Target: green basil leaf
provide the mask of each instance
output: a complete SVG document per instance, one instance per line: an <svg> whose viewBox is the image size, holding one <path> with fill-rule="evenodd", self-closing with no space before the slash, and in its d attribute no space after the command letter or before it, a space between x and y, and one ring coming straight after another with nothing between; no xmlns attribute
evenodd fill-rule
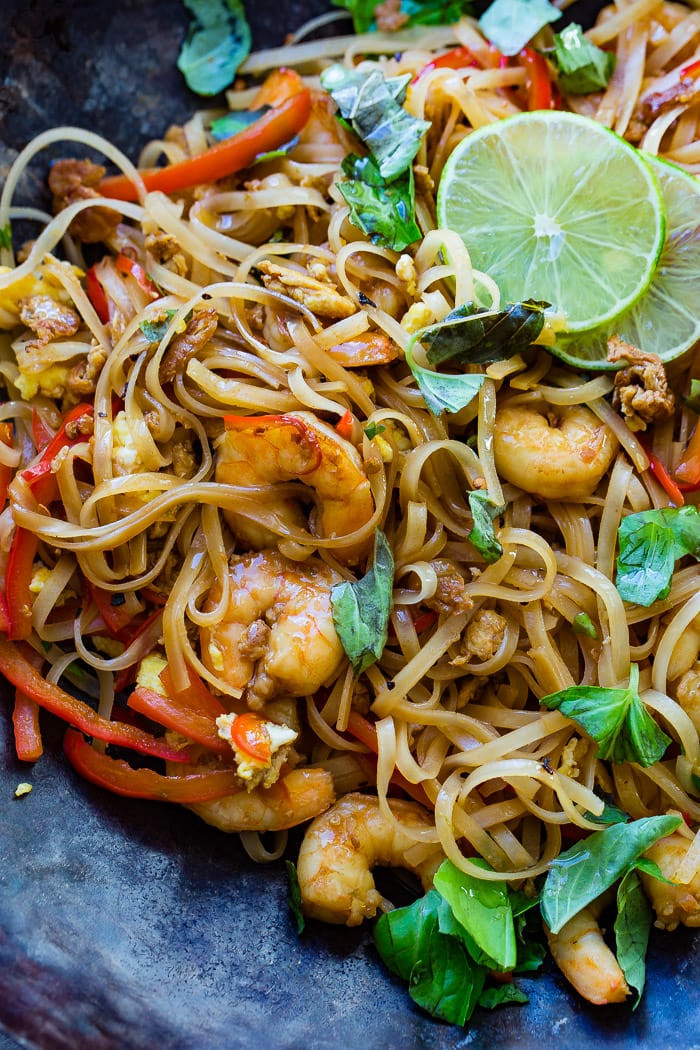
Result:
<svg viewBox="0 0 700 1050"><path fill-rule="evenodd" d="M488 563L494 563L503 555L503 549L495 534L494 520L505 512L505 506L501 506L492 502L487 492L480 490L474 490L469 493L468 500L474 523L472 529L467 538Z"/></svg>
<svg viewBox="0 0 700 1050"><path fill-rule="evenodd" d="M592 834L559 855L552 863L541 893L540 903L543 919L554 933L558 932L566 922L623 876L632 864L655 842L676 830L682 819L674 814L640 819L626 824L617 824Z"/></svg>
<svg viewBox="0 0 700 1050"><path fill-rule="evenodd" d="M218 94L232 83L238 68L250 52L251 42L251 33L241 0L184 0L185 5L194 16L179 55L177 65L184 76L189 88L197 94L208 96Z"/></svg>
<svg viewBox="0 0 700 1050"><path fill-rule="evenodd" d="M532 972L540 968L547 954L547 949L544 943L542 925L539 910L539 897L529 898L521 891L514 891L510 890L510 899L515 924L517 948L517 958L513 973Z"/></svg>
<svg viewBox="0 0 700 1050"><path fill-rule="evenodd" d="M483 1008L488 1009L493 1009L501 1005L514 1004L525 1004L529 1002L529 997L519 988L513 983L507 983L508 984L494 985L484 989L479 998L478 1005Z"/></svg>
<svg viewBox="0 0 700 1050"><path fill-rule="evenodd" d="M576 23L572 23L559 33L554 34L555 49L552 56L559 70L558 82L561 89L568 94L583 94L606 89L615 67L616 59L614 52L604 51L589 41L584 35L581 26Z"/></svg>
<svg viewBox="0 0 700 1050"><path fill-rule="evenodd" d="M146 338L151 343L160 343L164 336L171 320L177 311L169 309L165 311L167 315L165 319L157 321L144 321L139 324L140 329Z"/></svg>
<svg viewBox="0 0 700 1050"><path fill-rule="evenodd" d="M487 38L504 54L510 56L517 54L543 26L560 19L562 13L547 0L494 0L479 20L479 27Z"/></svg>
<svg viewBox="0 0 700 1050"><path fill-rule="evenodd" d="M364 428L364 432L369 440L372 440L377 435L382 433L386 430L386 426L382 424L378 424L371 422Z"/></svg>
<svg viewBox="0 0 700 1050"><path fill-rule="evenodd" d="M513 915L506 883L501 881L488 881L475 878L459 870L447 859L440 867L434 877L434 886L449 904L453 914L468 936L466 942L474 959L490 968L496 968L505 971L512 970L516 963L517 953Z"/></svg>
<svg viewBox="0 0 700 1050"><path fill-rule="evenodd" d="M416 1003L438 1018L462 1026L473 1012L484 985L486 971L474 962L458 938L441 934L439 926L440 914L450 909L437 891L432 890L412 905L386 913L377 921L374 931L375 944L381 957L390 970L409 983L409 993Z"/></svg>
<svg viewBox="0 0 700 1050"><path fill-rule="evenodd" d="M572 624L572 628L575 633L597 640L599 636L594 623L588 614L584 612L580 612L574 618Z"/></svg>
<svg viewBox="0 0 700 1050"><path fill-rule="evenodd" d="M297 871L295 864L291 860L286 860L285 863L289 886L289 895L287 899L287 903L290 911L295 920L298 935L301 935L305 927L305 917L303 916L301 894Z"/></svg>
<svg viewBox="0 0 700 1050"><path fill-rule="evenodd" d="M331 590L331 603L334 624L343 647L357 676L381 656L386 642L392 595L394 566L392 553L385 535L379 528L375 534L373 566L364 577L355 582L344 582L333 586Z"/></svg>
<svg viewBox="0 0 700 1050"><path fill-rule="evenodd" d="M471 0L401 0L399 11L407 20L402 24L402 28L413 25L447 25L458 21L461 16L472 12ZM353 17L354 29L357 34L376 30L375 11L377 5L376 0L331 0L334 6L346 9Z"/></svg>
<svg viewBox="0 0 700 1050"><path fill-rule="evenodd" d="M673 881L669 879L665 876L656 862L646 857L639 857L635 863L634 868L668 885L674 885Z"/></svg>
<svg viewBox="0 0 700 1050"><path fill-rule="evenodd" d="M417 119L401 106L399 99L403 97L409 78L395 78L391 83L377 69L363 74L335 63L322 73L321 82L324 89L329 92L338 106L342 117L349 122L354 132L365 144L377 166L379 173L385 180L390 181L400 175L410 166L424 135L430 126L430 122Z"/></svg>
<svg viewBox="0 0 700 1050"><path fill-rule="evenodd" d="M652 919L652 913L640 880L635 870L630 870L621 881L617 893L617 904L618 912L614 925L616 955L627 982L637 993L633 1009L639 1005L645 982L645 960Z"/></svg>
<svg viewBox="0 0 700 1050"><path fill-rule="evenodd" d="M604 806L602 814L598 815L594 815L589 811L585 811L584 815L586 819L593 823L604 825L608 825L618 823L627 823L630 819L629 814L615 805L610 797L603 794Z"/></svg>
<svg viewBox="0 0 700 1050"><path fill-rule="evenodd" d="M619 551L615 584L623 600L646 606L668 596L676 560L686 555L691 555L700 561L700 515L694 505L678 508L666 508L630 514L623 518L618 533Z"/></svg>
<svg viewBox="0 0 700 1050"><path fill-rule="evenodd" d="M612 689L588 686L574 686L542 698L539 702L549 709L556 709L582 727L599 745L597 757L619 763L628 761L650 766L661 759L671 741L648 712L637 692L639 673L638 664L631 667L628 689Z"/></svg>
<svg viewBox="0 0 700 1050"><path fill-rule="evenodd" d="M383 178L371 157L361 158L351 153L343 162L342 169L348 180L337 183L337 187L350 208L350 221L368 235L373 243L400 252L422 236L415 219L415 196L413 171L411 167L390 182Z"/></svg>
<svg viewBox="0 0 700 1050"><path fill-rule="evenodd" d="M8 221L4 226L0 228L0 248L5 249L12 249L12 230L11 223Z"/></svg>
<svg viewBox="0 0 700 1050"><path fill-rule="evenodd" d="M248 110L232 111L220 118L213 120L210 125L210 132L213 139L218 142L229 138L244 130L263 116L270 109L269 105L256 110Z"/></svg>
<svg viewBox="0 0 700 1050"><path fill-rule="evenodd" d="M506 309L498 311L478 309L471 303L464 304L453 311L439 323L424 330L421 334L421 342L427 346L427 356L430 363L437 364L451 359L474 364L487 364L511 358L529 347L539 335L544 325L544 310L552 304L542 301L527 300L521 303L509 304Z"/></svg>
<svg viewBox="0 0 700 1050"><path fill-rule="evenodd" d="M437 417L444 411L455 413L468 405L478 393L486 377L482 374L450 374L435 372L417 365L411 351L415 338L406 350L406 360L411 370L429 409Z"/></svg>

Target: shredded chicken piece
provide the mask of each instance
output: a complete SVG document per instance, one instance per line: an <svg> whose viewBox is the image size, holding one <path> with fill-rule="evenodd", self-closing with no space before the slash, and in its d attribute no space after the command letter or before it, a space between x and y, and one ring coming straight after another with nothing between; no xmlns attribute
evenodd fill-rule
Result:
<svg viewBox="0 0 700 1050"><path fill-rule="evenodd" d="M261 619L257 619L248 628L243 638L239 644L239 653L245 658L252 660L258 660L264 656L268 647L271 630L267 623Z"/></svg>
<svg viewBox="0 0 700 1050"><path fill-rule="evenodd" d="M38 336L38 345L44 345L53 339L73 335L79 330L81 322L78 314L71 308L60 303L50 296L44 295L34 295L20 301L20 320Z"/></svg>
<svg viewBox="0 0 700 1050"><path fill-rule="evenodd" d="M465 591L465 580L450 561L442 559L434 559L431 564L437 575L437 587L435 595L424 603L430 608L439 613L445 613L456 614L468 611L473 605L472 599Z"/></svg>
<svg viewBox="0 0 700 1050"><path fill-rule="evenodd" d="M172 444L172 462L173 472L177 477L184 478L188 478L192 477L196 470L197 462L192 443L188 438L181 440L174 440Z"/></svg>
<svg viewBox="0 0 700 1050"><path fill-rule="evenodd" d="M209 341L215 333L218 323L218 312L213 308L207 308L194 314L183 332L172 339L162 359L159 371L159 378L162 384L173 382L178 374L184 370L188 361L200 351Z"/></svg>
<svg viewBox="0 0 700 1050"><path fill-rule="evenodd" d="M409 16L401 11L401 0L385 0L374 8L374 16L378 31L383 32L394 32L402 28L409 20Z"/></svg>
<svg viewBox="0 0 700 1050"><path fill-rule="evenodd" d="M627 424L632 431L645 431L647 425L669 419L675 409L675 396L669 387L664 367L658 355L644 352L618 337L609 338L607 360L612 363L624 360L629 361L629 366L616 373L612 407L619 408Z"/></svg>
<svg viewBox="0 0 700 1050"><path fill-rule="evenodd" d="M186 275L188 270L187 261L175 236L159 231L147 234L144 241L144 247L150 254L155 262L163 266L180 276Z"/></svg>
<svg viewBox="0 0 700 1050"><path fill-rule="evenodd" d="M497 652L504 638L507 622L503 616L490 609L479 609L468 625L462 641L462 653L450 661L452 665L460 666L469 662L475 658L481 662L491 659Z"/></svg>
<svg viewBox="0 0 700 1050"><path fill-rule="evenodd" d="M55 214L74 202L102 196L97 186L107 171L103 166L95 164L91 160L64 159L55 161L51 168L48 180L50 189L53 195L53 206ZM104 241L121 221L119 212L100 206L82 211L70 224L69 232L83 243L95 243Z"/></svg>
<svg viewBox="0 0 700 1050"><path fill-rule="evenodd" d="M320 281L305 272L281 266L268 260L263 260L258 265L264 285L271 290L286 294L312 311L331 318L343 318L351 316L356 310L354 303L335 289L332 285Z"/></svg>
<svg viewBox="0 0 700 1050"><path fill-rule="evenodd" d="M107 358L107 354L102 346L92 346L88 352L87 356L72 368L67 379L67 387L71 394L78 399L82 398L95 392L98 377Z"/></svg>

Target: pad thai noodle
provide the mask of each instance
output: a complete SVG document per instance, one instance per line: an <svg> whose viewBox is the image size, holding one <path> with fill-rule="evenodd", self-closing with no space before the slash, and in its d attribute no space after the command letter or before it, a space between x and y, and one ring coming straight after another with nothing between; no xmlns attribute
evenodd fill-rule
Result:
<svg viewBox="0 0 700 1050"><path fill-rule="evenodd" d="M669 0L605 7L587 31L534 26L529 38L503 47L489 12L450 25L410 25L400 3L379 5L366 32L314 40L312 26L283 47L249 55L227 95L227 108L202 109L132 160L91 131L64 127L43 132L21 152L7 177L0 202L0 670L10 684L17 757L31 763L41 756L45 711L66 722L64 750L71 767L94 784L124 796L180 803L223 832L236 833L256 861L278 860L287 850L287 830L305 824L299 857L290 865L293 909L303 917L348 925L378 916L374 939L384 960L434 1015L463 1024L476 1006L524 1000L511 975L538 968L548 946L559 968L584 998L596 1004L637 1000L644 983L644 950L652 923L700 927L700 489L698 314L665 281L697 279L700 197L700 12ZM540 150L540 184L552 170L556 129L581 129L648 185L648 213L657 222L619 321L604 301L626 241L639 245L653 221L593 244L596 265L575 269L549 226L534 232L550 253L530 268L517 302L507 289L517 250L496 257L510 203L500 194L498 164L509 163L527 199L532 169L506 136L521 127ZM22 174L58 144L68 155L47 172L53 216L13 203ZM373 882L375 865L406 868L418 877L426 895L394 910ZM459 165L483 163L476 142L506 144L480 191ZM538 272L561 262L561 303L543 293ZM19 245L17 223L35 223L34 239ZM493 222L477 229L478 191Z"/></svg>

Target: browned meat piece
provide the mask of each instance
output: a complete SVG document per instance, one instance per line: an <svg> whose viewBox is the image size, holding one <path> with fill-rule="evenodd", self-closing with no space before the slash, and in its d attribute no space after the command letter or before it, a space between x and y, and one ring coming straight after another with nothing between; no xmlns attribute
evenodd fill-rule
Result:
<svg viewBox="0 0 700 1050"><path fill-rule="evenodd" d="M643 97L636 109L625 133L625 138L629 141L636 144L641 142L652 123L658 116L677 105L694 104L700 99L700 85L695 77L687 77L679 80L662 91L650 93Z"/></svg>
<svg viewBox="0 0 700 1050"><path fill-rule="evenodd" d="M440 613L458 614L469 610L473 604L471 597L465 593L465 580L450 561L442 559L436 559L431 564L437 575L437 588L434 596L424 603L430 608Z"/></svg>
<svg viewBox="0 0 700 1050"><path fill-rule="evenodd" d="M352 315L356 309L354 303L344 295L331 283L317 280L307 272L283 266L268 260L262 260L257 267L261 273L263 282L268 289L288 295L295 300L314 312L332 318L344 318Z"/></svg>
<svg viewBox="0 0 700 1050"><path fill-rule="evenodd" d="M106 360L107 354L101 346L91 348L86 357L72 368L68 376L67 385L69 390L74 397L79 400L95 392L97 379Z"/></svg>
<svg viewBox="0 0 700 1050"><path fill-rule="evenodd" d="M669 386L663 364L657 355L644 352L614 335L608 342L607 360L614 364L624 359L629 362L629 366L616 373L612 406L619 409L630 429L634 431L646 430L647 425L668 419L674 413L675 397Z"/></svg>
<svg viewBox="0 0 700 1050"><path fill-rule="evenodd" d="M57 213L74 202L101 196L97 186L107 170L102 166L95 164L89 160L63 159L55 162L51 167L48 180L50 189L53 195L53 209ZM94 207L80 213L70 224L69 232L80 241L86 243L95 243L104 241L112 232L121 220L120 214L112 209L101 207Z"/></svg>
<svg viewBox="0 0 700 1050"><path fill-rule="evenodd" d="M249 626L244 637L239 644L239 651L243 657L253 660L258 660L264 656L269 646L270 628L264 620L258 619Z"/></svg>
<svg viewBox="0 0 700 1050"><path fill-rule="evenodd" d="M218 315L216 310L211 307L194 314L186 326L185 331L173 338L165 353L160 366L159 375L161 383L168 383L174 381L178 373L182 372L190 359L198 353L209 341L215 333L218 322Z"/></svg>
<svg viewBox="0 0 700 1050"><path fill-rule="evenodd" d="M401 11L401 4L400 0L385 0L374 8L374 15L377 27L380 32L394 32L402 28L409 20L408 15Z"/></svg>
<svg viewBox="0 0 700 1050"><path fill-rule="evenodd" d="M37 334L39 344L43 345L56 338L74 335L80 327L81 322L78 314L71 308L46 295L35 295L24 299L20 303L20 321Z"/></svg>
<svg viewBox="0 0 700 1050"><path fill-rule="evenodd" d="M145 235L144 247L153 257L157 263L165 266L180 276L184 276L187 272L187 262L178 241L173 235L159 231Z"/></svg>
<svg viewBox="0 0 700 1050"><path fill-rule="evenodd" d="M496 654L504 638L507 622L503 616L491 609L482 609L477 611L467 626L466 632L462 639L461 647L462 652L451 660L452 665L460 666L468 663L475 658L482 662L489 660Z"/></svg>

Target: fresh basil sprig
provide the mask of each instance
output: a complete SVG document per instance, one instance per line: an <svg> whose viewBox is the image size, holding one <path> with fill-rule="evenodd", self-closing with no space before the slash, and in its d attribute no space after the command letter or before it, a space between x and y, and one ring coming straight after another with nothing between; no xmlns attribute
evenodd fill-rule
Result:
<svg viewBox="0 0 700 1050"><path fill-rule="evenodd" d="M633 513L623 518L618 533L619 552L615 584L623 600L645 606L668 596L676 560L689 554L700 561L700 514L694 505L677 508L667 508Z"/></svg>
<svg viewBox="0 0 700 1050"><path fill-rule="evenodd" d="M598 743L597 757L618 763L635 762L647 767L661 759L671 741L650 715L638 694L639 666L633 663L630 670L630 680L627 689L611 689L593 686L574 686L542 698L539 702L548 709L556 709L582 727L588 735Z"/></svg>
<svg viewBox="0 0 700 1050"><path fill-rule="evenodd" d="M461 871L449 862L444 862L435 874L434 881L435 888L449 904L452 915L461 928L461 935L473 959L491 969L510 971L516 966L517 949L512 907L506 882L479 880ZM450 924L450 932L455 932L454 925Z"/></svg>
<svg viewBox="0 0 700 1050"><path fill-rule="evenodd" d="M617 916L614 923L614 929L617 960L623 972L628 985L638 992L633 1009L639 1005L645 982L645 960L652 921L652 912L637 872L632 868L622 879L617 890Z"/></svg>
<svg viewBox="0 0 700 1050"><path fill-rule="evenodd" d="M241 0L184 0L184 4L194 16L179 55L177 65L184 76L189 88L197 94L208 96L218 94L232 83L238 68L250 52L251 42L251 32Z"/></svg>
<svg viewBox="0 0 700 1050"><path fill-rule="evenodd" d="M495 535L494 520L505 512L505 506L500 506L492 502L488 492L481 490L474 490L469 493L468 500L474 523L473 527L467 538L488 563L494 563L503 555L503 547Z"/></svg>
<svg viewBox="0 0 700 1050"><path fill-rule="evenodd" d="M544 310L552 304L542 301L529 300L519 303L510 304L503 310L496 311L480 309L470 302L459 306L440 322L425 329L421 334L421 341L427 348L427 357L431 363L438 364L448 360L477 364L487 364L511 358L531 345L539 335L544 325Z"/></svg>
<svg viewBox="0 0 700 1050"><path fill-rule="evenodd" d="M554 34L554 49L552 56L558 68L558 82L561 89L568 94L585 94L606 88L614 70L616 61L615 52L605 51L589 41L584 35L581 26L576 23L572 23L560 32Z"/></svg>
<svg viewBox="0 0 700 1050"><path fill-rule="evenodd" d="M443 411L455 413L468 405L478 393L485 380L485 374L475 373L471 374L467 373L450 374L432 371L417 364L413 356L412 347L416 341L415 337L407 348L405 354L407 362L430 411L438 417Z"/></svg>
<svg viewBox="0 0 700 1050"><path fill-rule="evenodd" d="M479 20L479 27L487 38L504 54L510 56L517 54L541 28L561 17L561 12L547 0L494 0Z"/></svg>
<svg viewBox="0 0 700 1050"><path fill-rule="evenodd" d="M377 528L375 535L373 565L366 575L356 582L345 581L331 588L331 605L334 624L339 638L356 674L360 674L380 657L386 644L393 586L394 562L389 544L383 531Z"/></svg>
<svg viewBox="0 0 700 1050"><path fill-rule="evenodd" d="M401 174L389 182L382 177L377 166L371 157L360 157L351 153L344 160L341 167L347 179L337 183L338 189L350 208L350 221L368 235L372 242L395 251L401 251L420 238L421 232L415 220L415 195L413 171L410 166Z"/></svg>
<svg viewBox="0 0 700 1050"><path fill-rule="evenodd" d="M398 13L404 16L406 20L400 28L415 25L445 25L455 23L462 15L472 13L472 0L401 0ZM361 33L377 30L375 18L376 0L331 0L334 6L344 8L352 15L355 33Z"/></svg>
<svg viewBox="0 0 700 1050"><path fill-rule="evenodd" d="M676 830L682 819L674 814L640 819L626 824L619 823L592 834L559 855L552 863L541 893L540 903L543 919L555 934L576 914L599 896L625 874L652 844Z"/></svg>

